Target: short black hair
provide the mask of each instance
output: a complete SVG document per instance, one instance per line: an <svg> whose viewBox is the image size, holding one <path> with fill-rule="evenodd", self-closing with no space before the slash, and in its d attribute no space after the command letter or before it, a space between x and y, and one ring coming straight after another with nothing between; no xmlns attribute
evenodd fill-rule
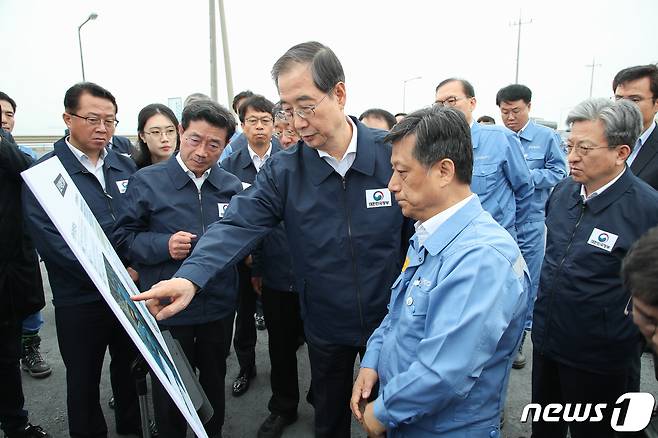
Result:
<svg viewBox="0 0 658 438"><path fill-rule="evenodd" d="M239 110L239 116L240 122L244 123L246 114L249 108L256 111L261 112L272 114L273 112L274 104L263 96L261 95L254 95L249 97L244 101Z"/></svg>
<svg viewBox="0 0 658 438"><path fill-rule="evenodd" d="M532 92L527 86L519 84L512 84L500 89L497 93L496 98L496 105L500 106L501 102L512 102L522 100L527 104L531 103L532 96Z"/></svg>
<svg viewBox="0 0 658 438"><path fill-rule="evenodd" d="M658 227L653 227L634 243L622 261L621 272L623 283L628 291L635 297L652 306L658 306L658 288L655 287L658 283L658 264L656 261L656 255L658 252Z"/></svg>
<svg viewBox="0 0 658 438"><path fill-rule="evenodd" d="M382 119L387 123L389 131L397 122L397 121L394 115L388 111L378 108L371 108L362 113L359 117L359 121L361 121L365 118L371 117L375 118Z"/></svg>
<svg viewBox="0 0 658 438"><path fill-rule="evenodd" d="M87 93L93 96L109 100L113 105L115 110L115 114L118 113L118 108L115 97L106 89L92 82L81 82L72 86L66 91L64 99L64 109L69 112L74 112L78 110L80 97L85 93Z"/></svg>
<svg viewBox="0 0 658 438"><path fill-rule="evenodd" d="M442 159L451 159L455 166L455 174L457 179L464 184L471 184L473 168L473 155L470 128L462 112L454 108L438 106L434 106L416 111L408 115L401 121L394 126L384 139L385 142L394 143L409 135L414 134L416 139L413 155L422 165L428 168Z"/></svg>
<svg viewBox="0 0 658 438"><path fill-rule="evenodd" d="M240 100L254 96L253 92L249 90L244 90L236 95L233 99L232 102L232 108L236 114L239 112L239 109L236 107Z"/></svg>
<svg viewBox="0 0 658 438"><path fill-rule="evenodd" d="M16 102L4 92L0 91L0 100L3 100L9 102L15 114L16 111Z"/></svg>
<svg viewBox="0 0 658 438"><path fill-rule="evenodd" d="M483 115L477 119L477 123L488 123L495 124L495 119L492 117L487 115Z"/></svg>
<svg viewBox="0 0 658 438"><path fill-rule="evenodd" d="M203 120L215 127L220 128L225 128L227 132L225 140L227 144L235 132L236 126L236 122L234 117L230 111L216 102L209 100L202 100L191 103L183 109L181 124L184 132L188 128L190 123L197 120Z"/></svg>
<svg viewBox="0 0 658 438"><path fill-rule="evenodd" d="M286 72L296 64L308 64L315 87L324 93L328 93L332 90L334 86L340 82L345 82L345 75L342 65L334 52L328 47L316 41L303 42L292 47L276 61L271 71L272 77L278 89L278 78L281 74Z"/></svg>
<svg viewBox="0 0 658 438"><path fill-rule="evenodd" d="M647 65L643 65L626 68L618 72L615 76L613 80L612 88L614 93L619 85L630 81L634 81L646 77L648 77L650 81L650 88L654 100L658 99L658 66L654 64L649 64Z"/></svg>
<svg viewBox="0 0 658 438"><path fill-rule="evenodd" d="M404 112L401 112L397 113L393 116L397 118L399 116L405 117L408 114Z"/></svg>
<svg viewBox="0 0 658 438"><path fill-rule="evenodd" d="M436 87L435 92L438 92L439 88L446 84L450 82L455 82L453 81L460 82L462 85L463 91L466 97L471 98L475 97L474 88L470 82L464 79L458 78L449 78L440 82Z"/></svg>

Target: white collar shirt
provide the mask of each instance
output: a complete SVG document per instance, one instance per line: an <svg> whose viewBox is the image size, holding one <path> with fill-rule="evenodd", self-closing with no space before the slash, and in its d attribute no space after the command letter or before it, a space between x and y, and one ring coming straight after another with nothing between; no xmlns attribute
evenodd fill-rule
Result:
<svg viewBox="0 0 658 438"><path fill-rule="evenodd" d="M638 139L635 144L632 152L629 156L626 163L630 166L636 158L640 151L643 145L644 145L648 138L653 132L656 126L655 120L648 129L644 131Z"/></svg>
<svg viewBox="0 0 658 438"><path fill-rule="evenodd" d="M70 137L66 137L65 141L70 150L83 166L87 170L96 177L104 191L106 190L105 180L103 167L104 161L107 155L107 150L103 148L95 165L93 164L88 155L71 144L69 140Z"/></svg>
<svg viewBox="0 0 658 438"><path fill-rule="evenodd" d="M344 178L347 172L352 165L356 157L358 138L357 127L351 119L350 117L345 117L350 124L352 129L352 136L347 148L341 160L338 160L326 152L317 149L318 154L330 165L334 168L334 170Z"/></svg>
<svg viewBox="0 0 658 438"><path fill-rule="evenodd" d="M414 225L418 239L419 246L423 246L426 239L438 230L440 226L469 202L476 195L473 194L445 210L435 215L424 222L417 221Z"/></svg>
<svg viewBox="0 0 658 438"><path fill-rule="evenodd" d="M268 149L262 158L253 150L249 144L247 146L249 154L251 158L253 164L258 173L262 167L271 155L272 147L271 142Z"/></svg>
<svg viewBox="0 0 658 438"><path fill-rule="evenodd" d="M600 188L589 195L586 194L585 186L581 184L581 189L580 194L583 201L585 203L595 197L600 195L607 189L615 183L623 174L626 170L625 166L624 169L614 178L609 182Z"/></svg>
<svg viewBox="0 0 658 438"><path fill-rule="evenodd" d="M196 186L199 192L200 192L203 184L208 177L212 168L208 168L199 178L191 171L187 167L180 156L180 152L176 156L177 161L183 170L190 178Z"/></svg>

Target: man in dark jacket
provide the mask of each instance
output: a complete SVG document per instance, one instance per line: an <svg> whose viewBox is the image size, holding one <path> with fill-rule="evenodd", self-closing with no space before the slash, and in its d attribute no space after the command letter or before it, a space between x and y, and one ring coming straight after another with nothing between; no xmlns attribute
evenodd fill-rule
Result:
<svg viewBox="0 0 658 438"><path fill-rule="evenodd" d="M621 261L633 242L658 222L658 193L629 170L626 161L641 131L641 115L636 105L624 100L590 99L576 106L566 119L572 130L566 146L571 175L556 186L547 203L547 245L534 312L533 344L532 401L544 406L550 403L607 403L602 422L537 422L533 424L533 437L564 437L569 427L572 438L591 437L612 437L614 433L610 426L612 408L618 397L627 392L627 380L640 334L625 310L630 297L619 277Z"/></svg>
<svg viewBox="0 0 658 438"><path fill-rule="evenodd" d="M33 161L28 155L20 151L9 135L0 130L0 218L0 284L0 352L0 427L8 438L36 438L49 436L42 428L28 423L28 413L23 409L24 401L19 363L21 352L22 321L27 316L44 307L44 294L37 256L28 235L24 234L21 207L21 180L20 173L28 168Z"/></svg>
<svg viewBox="0 0 658 438"><path fill-rule="evenodd" d="M114 239L120 255L139 264L140 286L147 289L159 281L171 278L209 226L220 219L232 196L243 189L239 179L217 165L219 155L235 130L235 122L230 112L213 101L206 100L192 103L184 108L182 115L180 152L164 162L141 169L130 180L126 194L126 206L115 227ZM203 293L196 297L187 309L175 317L160 322L161 327L168 330L180 343L191 365L198 369L200 382L214 410L214 417L204 426L210 437L220 437L224 418L224 380L226 372L225 340L223 319L234 313L237 293L237 275L235 267L223 271L207 283ZM154 381L153 399L156 419L161 438L182 438L186 436L187 423L161 384Z"/></svg>
<svg viewBox="0 0 658 438"><path fill-rule="evenodd" d="M120 434L139 433L140 427L139 407L134 382L130 375L130 367L137 354L137 349L93 283L30 190L24 185L23 205L27 227L48 271L52 291L59 348L67 373L67 410L71 437L104 437L108 432L99 401L99 387L105 352L109 348L111 358L110 375L115 402L116 431ZM106 235L110 235L117 216L122 211L127 181L137 168L130 158L105 148L115 128L117 107L114 95L94 83L85 82L74 85L65 93L63 118L71 134L55 143L54 150L41 158L39 162L55 157L59 159L90 208Z"/></svg>

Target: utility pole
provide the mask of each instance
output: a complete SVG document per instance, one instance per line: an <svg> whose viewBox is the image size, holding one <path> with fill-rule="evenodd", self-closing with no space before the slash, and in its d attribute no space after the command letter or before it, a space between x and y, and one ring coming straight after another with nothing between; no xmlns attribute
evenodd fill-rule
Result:
<svg viewBox="0 0 658 438"><path fill-rule="evenodd" d="M589 94L589 98L591 98L593 93L593 89L594 71L596 67L600 67L602 65L600 64L596 64L595 59L593 56L592 64L585 65L586 67L591 68L590 87Z"/></svg>
<svg viewBox="0 0 658 438"><path fill-rule="evenodd" d="M227 32L224 8L224 0L218 0L219 7L220 21L221 28L225 70L227 93L227 108L231 108L232 102L234 96L233 92L232 75L231 67Z"/></svg>
<svg viewBox="0 0 658 438"><path fill-rule="evenodd" d="M209 22L210 42L210 74L211 98L216 102L218 97L217 88L217 65L216 54L217 50L216 45L216 23L215 0L209 0L209 16L210 24Z"/></svg>
<svg viewBox="0 0 658 438"><path fill-rule="evenodd" d="M518 84L519 70L520 53L521 33L522 25L532 23L532 19L523 23L522 18L522 11L520 10L518 22L511 23L512 26L518 26L517 41L516 67L515 80L515 84Z"/></svg>

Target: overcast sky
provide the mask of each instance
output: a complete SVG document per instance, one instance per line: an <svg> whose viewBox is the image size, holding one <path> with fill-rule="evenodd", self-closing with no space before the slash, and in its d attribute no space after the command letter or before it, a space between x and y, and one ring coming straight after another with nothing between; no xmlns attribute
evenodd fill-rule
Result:
<svg viewBox="0 0 658 438"><path fill-rule="evenodd" d="M465 77L474 85L478 102L475 115L492 114L500 123L500 116L494 100L497 89L514 82L517 28L509 24L518 20L521 5L524 21L533 21L522 28L519 82L533 89L532 115L561 123L571 107L589 96L592 57L600 65L594 71L593 95L611 97L611 81L616 71L627 66L658 62L658 0L539 1L434 1L404 0L265 1L225 0L234 92L249 88L276 101L276 90L270 76L271 65L292 45L312 39L332 47L345 68L348 98L347 113L357 115L371 107L380 107L395 113L403 110L403 80L419 76L423 78L406 83L406 111L433 103L436 83L449 76ZM208 0L65 0L0 0L0 46L1 50L0 89L18 101L15 135L55 135L63 132L63 95L67 88L81 80L77 28L92 11L100 16L83 27L82 34L86 78L111 90L119 105L117 134L135 134L138 112L143 106L196 92L210 93ZM218 74L220 103L227 104L227 96L218 19Z"/></svg>

